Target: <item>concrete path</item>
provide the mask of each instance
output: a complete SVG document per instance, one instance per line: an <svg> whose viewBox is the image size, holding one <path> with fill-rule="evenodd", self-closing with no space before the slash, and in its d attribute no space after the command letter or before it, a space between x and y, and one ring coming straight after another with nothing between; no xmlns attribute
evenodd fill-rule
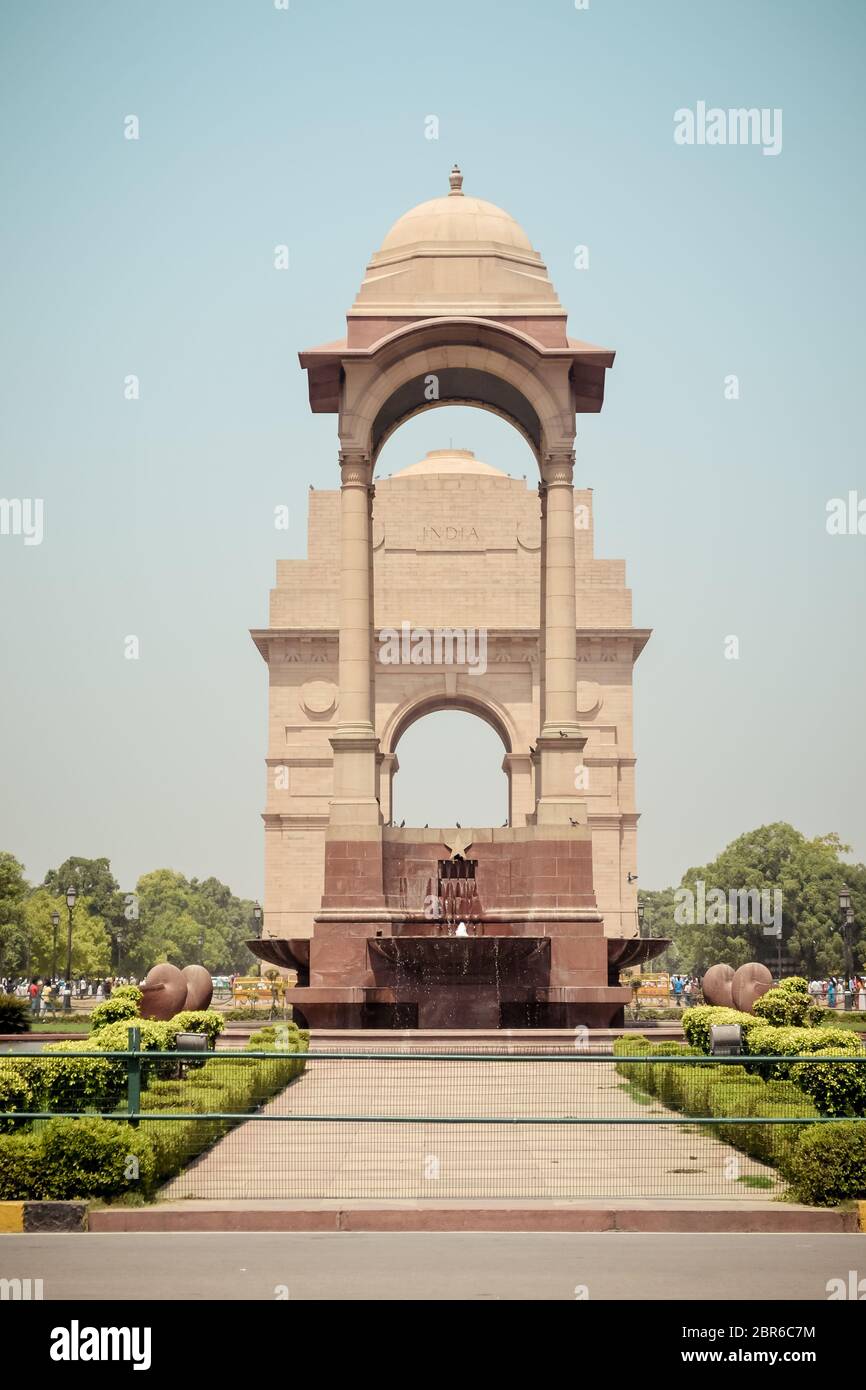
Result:
<svg viewBox="0 0 866 1390"><path fill-rule="evenodd" d="M691 1124L438 1124L434 1122L389 1123L254 1119L243 1123L162 1190L161 1197L221 1200L280 1199L590 1199L695 1198L763 1201L784 1189L776 1173L714 1138L708 1128ZM639 1104L610 1062L437 1061L418 1056L409 1061L327 1059L309 1062L305 1075L263 1109L263 1116L320 1115L450 1116L627 1119L670 1118L672 1113L656 1102Z"/></svg>

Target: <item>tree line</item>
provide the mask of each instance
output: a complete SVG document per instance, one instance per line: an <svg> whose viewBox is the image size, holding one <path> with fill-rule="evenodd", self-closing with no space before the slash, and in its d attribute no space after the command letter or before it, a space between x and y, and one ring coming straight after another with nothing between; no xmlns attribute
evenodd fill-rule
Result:
<svg viewBox="0 0 866 1390"><path fill-rule="evenodd" d="M72 857L48 872L39 886L28 883L23 865L10 853L0 851L0 976L43 975L65 975L67 954L67 889L74 886L77 896L73 914L73 978L117 975L142 977L155 963L167 961L180 966L202 962L213 974L248 973L257 963L244 942L256 934L252 901L238 898L217 878L190 879L170 869L159 869L140 877L133 893L122 893L107 858ZM60 919L56 929L51 917L55 911Z"/></svg>
<svg viewBox="0 0 866 1390"><path fill-rule="evenodd" d="M854 970L862 972L866 966L866 865L842 861L851 851L835 832L809 839L790 825L780 821L745 833L730 843L712 862L686 870L678 886L655 891L639 890L639 902L643 907L643 935L671 938L672 946L648 968L700 974L713 963L727 963L735 968L751 959L775 967L780 947L772 926L761 920L745 921L733 908L734 901L749 892L781 893L781 951L784 973L822 979L845 972L845 944L840 928L839 893L844 884L850 892L853 917L849 938ZM709 895L712 889L722 890L715 902L725 898L731 906L712 908ZM696 914L692 909L692 900L705 901L708 907Z"/></svg>

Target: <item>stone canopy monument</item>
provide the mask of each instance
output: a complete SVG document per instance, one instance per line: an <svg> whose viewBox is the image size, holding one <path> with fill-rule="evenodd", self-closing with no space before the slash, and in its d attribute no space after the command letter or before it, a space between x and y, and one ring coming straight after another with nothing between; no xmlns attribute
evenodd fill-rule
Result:
<svg viewBox="0 0 866 1390"><path fill-rule="evenodd" d="M312 1027L411 1027L604 1026L618 1021L631 991L619 986L618 971L665 948L637 935L632 668L650 633L633 627L623 563L594 557L591 489L573 489L575 416L600 410L613 352L567 337L566 316L539 256L518 224L497 206L465 195L455 166L448 194L415 207L397 221L372 257L341 340L301 353L312 410L337 415L341 490L311 491L307 559L279 561L268 626L251 634L270 671L264 937L250 946L264 961L299 970L294 1009ZM462 709L485 719L502 739L509 792L508 824L502 827L393 827L392 790L401 736L419 717L440 709ZM509 421L526 440L539 465L537 489L460 449L437 450L388 479L372 481L380 449L403 422L426 408L458 404L484 407ZM443 749L443 776L457 774Z"/></svg>

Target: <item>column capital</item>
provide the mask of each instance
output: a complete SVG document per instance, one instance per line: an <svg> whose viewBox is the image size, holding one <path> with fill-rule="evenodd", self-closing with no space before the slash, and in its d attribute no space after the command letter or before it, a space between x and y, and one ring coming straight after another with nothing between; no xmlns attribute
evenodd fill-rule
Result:
<svg viewBox="0 0 866 1390"><path fill-rule="evenodd" d="M575 460L575 454L573 449L565 449L544 453L541 464L541 469L543 484L545 488L560 486L572 486Z"/></svg>
<svg viewBox="0 0 866 1390"><path fill-rule="evenodd" d="M373 465L369 454L359 450L341 450L339 456L341 475L341 483L343 487L360 487L369 489L372 484Z"/></svg>

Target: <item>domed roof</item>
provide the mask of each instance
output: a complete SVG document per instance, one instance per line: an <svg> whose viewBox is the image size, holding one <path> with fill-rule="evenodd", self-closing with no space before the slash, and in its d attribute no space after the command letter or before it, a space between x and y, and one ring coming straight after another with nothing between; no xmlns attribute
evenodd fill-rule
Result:
<svg viewBox="0 0 866 1390"><path fill-rule="evenodd" d="M462 194L463 175L455 165L450 176L450 193L412 207L393 224L371 261L349 317L417 319L436 316L505 317L565 316L542 260L521 226L505 211L489 202Z"/></svg>
<svg viewBox="0 0 866 1390"><path fill-rule="evenodd" d="M491 242L532 253L533 249L525 231L508 213L491 203L478 198L461 195L457 196L450 194L424 202L406 212L393 225L383 240L380 254L418 243Z"/></svg>
<svg viewBox="0 0 866 1390"><path fill-rule="evenodd" d="M429 451L422 460L412 464L392 475L393 479L400 478L446 474L479 475L502 477L510 476L502 471L476 458L471 450L449 448L440 450Z"/></svg>

